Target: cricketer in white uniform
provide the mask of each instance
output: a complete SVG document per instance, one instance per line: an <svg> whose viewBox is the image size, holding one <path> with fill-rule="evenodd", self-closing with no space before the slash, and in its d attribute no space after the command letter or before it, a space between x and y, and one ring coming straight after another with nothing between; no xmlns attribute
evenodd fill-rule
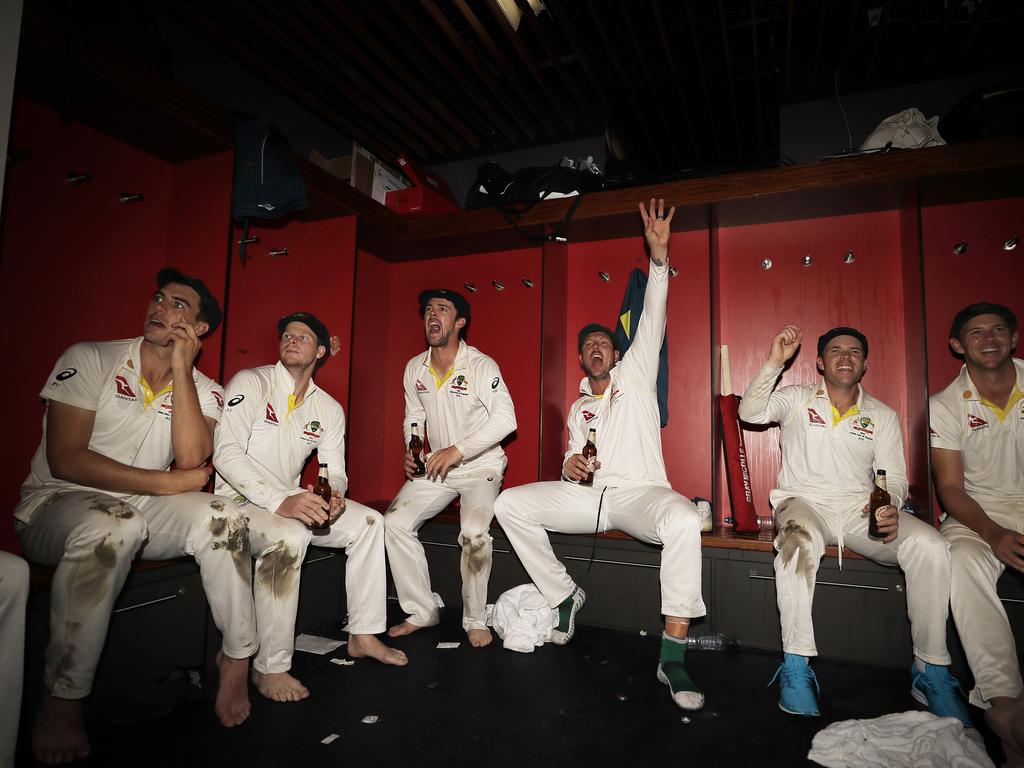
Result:
<svg viewBox="0 0 1024 768"><path fill-rule="evenodd" d="M29 590L29 568L24 560L6 551L0 551L0 688L7 702L0 710L0 768L14 768L14 763L22 696L26 609Z"/></svg>
<svg viewBox="0 0 1024 768"><path fill-rule="evenodd" d="M248 521L251 553L256 559L254 591L259 647L253 661L253 681L263 695L277 701L296 701L309 696L309 690L289 674L293 652L301 568L309 544L345 549L347 606L349 613L347 653L355 657L371 656L389 664L406 665L405 653L385 647L374 635L386 629L386 574L383 519L377 511L343 497L348 487L345 460L345 416L341 405L313 381L314 372L324 360L333 343L325 325L311 313L293 313L278 321L280 360L275 364L239 371L227 385L225 410L215 436L216 493L241 506ZM329 505L318 495L300 485L302 469L314 449L320 463L326 463L333 497ZM329 533L314 536L309 526L331 520Z"/></svg>
<svg viewBox="0 0 1024 768"><path fill-rule="evenodd" d="M206 485L211 471L204 463L212 452L214 427L222 412L222 389L192 366L204 336L216 328L221 318L220 307L202 282L172 269L161 269L146 314L142 338L75 344L62 354L39 395L47 402L42 438L22 488L22 500L15 509L16 529L27 559L56 567L51 586L50 639L45 653L44 692L34 727L33 750L42 763L75 760L89 753L90 747L82 720L82 699L89 693L115 601L137 553L146 559L165 559L188 555L196 559L215 623L224 635L219 655L220 683L215 709L225 727L241 723L249 714L246 673L249 657L256 649L249 555L245 519L235 504L198 492Z"/></svg>
<svg viewBox="0 0 1024 768"><path fill-rule="evenodd" d="M777 520L775 578L785 660L775 675L780 677L780 709L793 714L816 717L820 709L812 686L818 683L807 658L817 655L811 613L816 573L827 545L845 546L877 562L902 567L906 578L908 607L914 651L911 693L936 715L958 717L968 727L971 721L957 682L949 673L950 658L946 648L949 584L949 547L934 528L900 509L908 490L901 430L896 412L864 391L859 383L867 369L868 341L860 331L847 327L832 328L818 339L817 366L823 376L815 385L792 385L773 389L788 360L796 353L804 334L798 326L788 325L773 337L768 359L743 396L739 409L740 420L753 424L780 424L782 466L770 498ZM868 504L877 470L885 470L892 503L877 512L882 541L868 537Z"/></svg>
<svg viewBox="0 0 1024 768"><path fill-rule="evenodd" d="M660 572L661 608L665 621L657 678L668 685L675 704L688 711L702 708L705 699L684 668L689 619L706 615L701 589L700 520L692 502L669 487L663 458L657 390L659 356L666 329L668 286L668 244L674 207L665 216L663 200L651 200L649 212L639 204L651 260L642 313L631 345L620 361L610 330L594 323L583 328L578 337L580 363L586 374L580 385L580 398L571 406L567 421L570 440L563 465L563 481L533 483L504 491L495 504L496 516L533 582L551 606L559 609L559 623L551 637L556 644L566 644L574 634L576 615L586 598L554 553L546 531L580 534L619 529L642 541L663 546ZM592 486L579 485L591 469L582 451L590 429L596 429L597 456Z"/></svg>
<svg viewBox="0 0 1024 768"><path fill-rule="evenodd" d="M460 498L460 569L462 581L463 627L473 648L489 644L492 637L486 625L486 597L492 559L492 539L488 530L507 462L500 441L517 428L512 399L496 362L461 339L470 320L470 305L459 293L445 289L430 289L418 294L428 349L406 363L403 380L405 396L404 440L407 447L414 422L425 434L432 452L425 457L425 476L415 478L412 454L407 450L404 463L407 480L385 514L387 555L400 604L409 617L388 632L393 638L439 623L439 612L431 591L427 560L416 533L425 522L445 509L456 497Z"/></svg>
<svg viewBox="0 0 1024 768"><path fill-rule="evenodd" d="M1012 357L1018 340L1016 315L1004 305L981 303L967 306L953 318L949 341L951 348L966 361L959 375L948 387L930 398L930 434L932 467L939 501L947 516L939 530L951 546L951 609L975 682L969 701L987 710L986 717L1003 742L1010 765L1024 765L1024 705L1021 676L1013 634L995 585L1007 566L1021 573L1024 569L1024 361Z"/></svg>

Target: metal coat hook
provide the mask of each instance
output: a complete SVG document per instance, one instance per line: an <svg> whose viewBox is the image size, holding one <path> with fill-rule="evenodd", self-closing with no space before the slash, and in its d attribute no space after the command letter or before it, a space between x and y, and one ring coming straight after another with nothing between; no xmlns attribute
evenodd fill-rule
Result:
<svg viewBox="0 0 1024 768"><path fill-rule="evenodd" d="M598 271L598 275L601 280L606 282L610 281L610 277L611 277L609 273L604 271Z"/></svg>
<svg viewBox="0 0 1024 768"><path fill-rule="evenodd" d="M807 254L802 257L802 262L801 262L804 267L808 267L812 265L813 261L811 255Z"/></svg>
<svg viewBox="0 0 1024 768"><path fill-rule="evenodd" d="M477 290L477 285L468 282L464 284L464 288L471 293L475 293Z"/></svg>
<svg viewBox="0 0 1024 768"><path fill-rule="evenodd" d="M1018 241L1018 237L1015 235L1005 241L1003 246L1004 250L1009 251L1014 250L1017 246Z"/></svg>
<svg viewBox="0 0 1024 768"><path fill-rule="evenodd" d="M144 193L121 193L119 196L119 202L123 203L138 202L144 200Z"/></svg>
<svg viewBox="0 0 1024 768"><path fill-rule="evenodd" d="M90 172L86 171L81 173L70 170L65 180L72 185L77 185L82 183L91 181L92 177Z"/></svg>
<svg viewBox="0 0 1024 768"><path fill-rule="evenodd" d="M287 248L279 248L275 249L271 249L268 251L269 255L276 257L287 256L289 252Z"/></svg>
<svg viewBox="0 0 1024 768"><path fill-rule="evenodd" d="M247 238L243 238L238 241L238 245L245 246L259 243L260 239L258 235L253 235Z"/></svg>
<svg viewBox="0 0 1024 768"><path fill-rule="evenodd" d="M770 270L773 266L773 261L769 258L764 258L761 262L761 267L765 270Z"/></svg>
<svg viewBox="0 0 1024 768"><path fill-rule="evenodd" d="M843 259L844 263L849 264L854 263L856 258L853 251L849 249Z"/></svg>
<svg viewBox="0 0 1024 768"><path fill-rule="evenodd" d="M499 291L503 291L505 289L505 285L501 282L497 280L492 280L491 283L494 288Z"/></svg>
<svg viewBox="0 0 1024 768"><path fill-rule="evenodd" d="M953 253L956 255L962 255L968 251L968 245L967 241L959 241L953 248Z"/></svg>
<svg viewBox="0 0 1024 768"><path fill-rule="evenodd" d="M673 278L677 276L679 274L679 270L674 266L670 266L668 270L668 272L669 276Z"/></svg>
<svg viewBox="0 0 1024 768"><path fill-rule="evenodd" d="M534 284L534 283L531 279L527 278L523 278L521 282L524 286L528 288L532 288Z"/></svg>

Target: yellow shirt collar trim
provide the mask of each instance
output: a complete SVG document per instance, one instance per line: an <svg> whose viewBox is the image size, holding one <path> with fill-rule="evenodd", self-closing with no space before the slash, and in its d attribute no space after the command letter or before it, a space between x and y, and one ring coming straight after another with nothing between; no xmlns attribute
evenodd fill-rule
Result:
<svg viewBox="0 0 1024 768"><path fill-rule="evenodd" d="M172 391L173 387L173 381L169 383L159 393L154 392L145 377L140 375L139 380L139 384L143 393L144 405L144 409L149 407L157 399L167 393Z"/></svg>
<svg viewBox="0 0 1024 768"><path fill-rule="evenodd" d="M832 426L835 427L842 421L850 417L860 413L859 405L855 403L846 412L841 414L835 406L836 405L830 403L832 418Z"/></svg>
<svg viewBox="0 0 1024 768"><path fill-rule="evenodd" d="M434 378L437 390L441 389L445 382L449 380L453 374L454 370L454 365L442 378L432 365L433 364L428 364L428 370Z"/></svg>
<svg viewBox="0 0 1024 768"><path fill-rule="evenodd" d="M1022 392L1019 385L1015 385L1014 391L1012 392L1005 408L1000 408L986 399L981 397L980 402L992 410L996 415L1001 423L1006 417L1017 402L1024 398L1024 392Z"/></svg>

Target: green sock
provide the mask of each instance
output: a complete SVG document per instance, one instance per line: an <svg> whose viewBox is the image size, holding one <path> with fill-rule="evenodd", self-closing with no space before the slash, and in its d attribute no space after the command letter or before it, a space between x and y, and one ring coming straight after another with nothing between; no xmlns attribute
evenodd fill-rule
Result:
<svg viewBox="0 0 1024 768"><path fill-rule="evenodd" d="M578 588L578 586L567 598L558 605L559 619L557 630L564 633L568 632L570 624L570 619L574 603L574 597Z"/></svg>
<svg viewBox="0 0 1024 768"><path fill-rule="evenodd" d="M685 691L699 693L700 689L693 683L685 668L685 656L687 647L686 640L675 638L663 633L662 637L660 662L662 671L668 679L670 687L673 693L677 693Z"/></svg>

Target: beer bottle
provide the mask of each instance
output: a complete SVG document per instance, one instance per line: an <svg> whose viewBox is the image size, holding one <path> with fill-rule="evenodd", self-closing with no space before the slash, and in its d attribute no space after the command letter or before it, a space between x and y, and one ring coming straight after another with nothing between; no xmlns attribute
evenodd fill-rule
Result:
<svg viewBox="0 0 1024 768"><path fill-rule="evenodd" d="M328 467L327 463L319 463L319 473L318 478L313 490L314 493L324 499L329 508L331 503L333 491L328 480ZM331 528L330 520L329 519L322 524L311 526L311 531L313 535L325 535L329 533Z"/></svg>
<svg viewBox="0 0 1024 768"><path fill-rule="evenodd" d="M586 477L580 481L580 485L591 486L594 480L594 473L597 453L596 442L596 429L590 428L587 441L582 451L582 456L588 461L588 473Z"/></svg>
<svg viewBox="0 0 1024 768"><path fill-rule="evenodd" d="M884 534L879 531L878 527L877 510L883 507L891 504L891 496L887 490L886 485L886 471L880 469L876 471L875 486L871 494L869 504L869 517L868 536L873 539L880 540L884 538Z"/></svg>
<svg viewBox="0 0 1024 768"><path fill-rule="evenodd" d="M419 432L418 423L412 423L411 428L412 432L409 441L409 450L412 456L415 466L412 477L423 477L425 474L425 465L421 458L421 454L423 449L423 442Z"/></svg>

